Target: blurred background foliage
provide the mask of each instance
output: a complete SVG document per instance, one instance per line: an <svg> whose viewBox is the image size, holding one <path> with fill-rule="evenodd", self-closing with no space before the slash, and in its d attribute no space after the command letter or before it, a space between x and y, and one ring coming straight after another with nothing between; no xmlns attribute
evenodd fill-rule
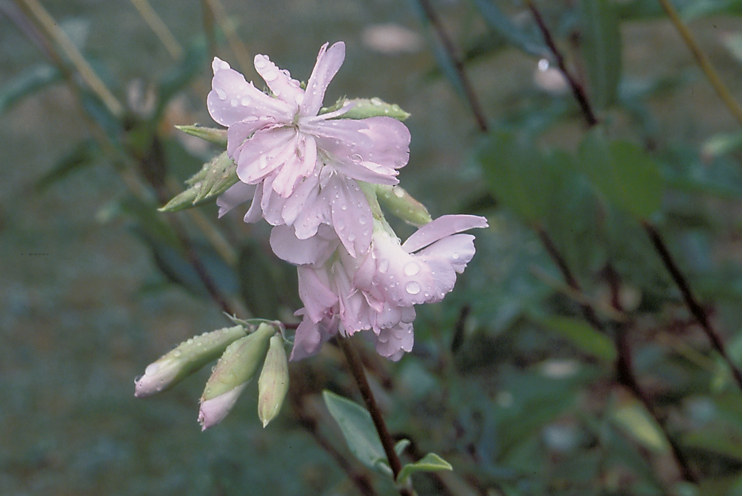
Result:
<svg viewBox="0 0 742 496"><path fill-rule="evenodd" d="M393 435L410 439L409 461L433 450L452 463L455 472L413 476L419 494L474 495L742 495L742 393L733 365L742 361L742 256L742 134L729 105L720 100L657 1L644 0L564 0L535 3L512 0L391 1L281 0L273 1L145 1L0 1L0 146L3 161L0 201L0 372L0 493L5 494L210 494L387 494L395 492L351 457L319 397L324 388L353 399L356 394L337 347L327 345L319 356L291 365L291 396L280 417L264 430L257 420L255 394L246 394L224 424L201 434L195 419L205 372L153 400L134 401L132 380L150 362L189 336L226 325L223 311L289 321L298 305L294 269L278 262L267 247L266 225L246 226L237 212L217 221L215 205L168 215L156 212L218 150L175 130L174 125L211 122L204 105L215 53L255 80L251 56L264 52L299 79L306 79L322 42L345 40L347 59L326 99L378 96L411 112L411 161L401 174L402 184L434 214L473 212L489 217L491 228L477 234L478 253L445 302L418 310L415 350L395 365L364 350L364 360ZM742 4L737 0L677 0L675 6L733 96L742 101ZM545 27L594 115L579 106L544 36ZM677 267L690 292L680 290L670 268Z"/></svg>

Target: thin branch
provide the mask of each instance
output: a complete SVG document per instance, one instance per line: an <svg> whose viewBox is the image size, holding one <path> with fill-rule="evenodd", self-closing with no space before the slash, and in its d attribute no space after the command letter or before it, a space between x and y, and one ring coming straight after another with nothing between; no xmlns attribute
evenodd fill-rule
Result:
<svg viewBox="0 0 742 496"><path fill-rule="evenodd" d="M544 247L549 255L557 266L565 281L571 289L578 293L582 293L580 285L572 273L568 265L551 238L545 229L541 226L536 226L535 229ZM598 330L602 331L606 330L591 306L585 303L579 303L584 319Z"/></svg>
<svg viewBox="0 0 742 496"><path fill-rule="evenodd" d="M571 73L567 68L564 57L556 45L549 29L539 11L532 0L526 0L526 3L530 10L544 38L545 43L553 54L558 67L567 80L573 94L580 107L583 114L589 127L593 127L599 123L590 104L583 86Z"/></svg>
<svg viewBox="0 0 742 496"><path fill-rule="evenodd" d="M338 340L352 374L370 414L375 427L379 436L395 481L403 467L394 449L395 443L388 430L382 414L375 400L373 393L367 380L363 366L359 357L348 338L340 337ZM399 488L401 496L412 496L413 492L405 488Z"/></svg>
<svg viewBox="0 0 742 496"><path fill-rule="evenodd" d="M433 27L446 53L453 64L474 117L481 132L486 133L488 129L487 119L471 83L465 71L465 66L456 48L447 33L440 19L431 5L429 0L417 0L425 15Z"/></svg>
<svg viewBox="0 0 742 496"><path fill-rule="evenodd" d="M75 67L90 89L97 95L112 114L117 117L121 117L125 111L123 106L94 71L77 47L51 16L37 0L15 0L16 4L36 20L40 28L44 31L59 45Z"/></svg>
<svg viewBox="0 0 742 496"><path fill-rule="evenodd" d="M742 109L731 94L714 68L709 59L698 44L690 31L680 18L676 9L669 0L658 0L664 10L667 14L670 20L693 55L697 63L706 76L712 86L725 105L741 125L742 123Z"/></svg>
<svg viewBox="0 0 742 496"><path fill-rule="evenodd" d="M659 256L681 293L684 301L689 310L711 342L714 348L730 368L736 384L742 389L742 372L732 361L721 338L711 323L706 312L692 293L689 283L680 270L676 262L673 258L655 226L646 221L642 224Z"/></svg>
<svg viewBox="0 0 742 496"><path fill-rule="evenodd" d="M627 322L617 322L615 332L615 343L617 351L616 370L617 382L630 390L654 419L661 430L670 447L673 456L680 470L683 480L693 483L697 483L698 479L691 468L690 464L677 443L669 433L664 416L660 415L644 390L640 387L633 369L632 351L628 341ZM619 296L620 283L618 274L610 263L605 270L611 293L611 306L618 312L624 312Z"/></svg>

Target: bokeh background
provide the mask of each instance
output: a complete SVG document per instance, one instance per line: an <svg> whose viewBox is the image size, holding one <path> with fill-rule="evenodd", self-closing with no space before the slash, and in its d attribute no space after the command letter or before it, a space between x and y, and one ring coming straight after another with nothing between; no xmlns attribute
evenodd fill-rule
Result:
<svg viewBox="0 0 742 496"><path fill-rule="evenodd" d="M331 452L317 442L322 437L361 474L314 394L325 388L355 394L338 352L331 345L308 363L292 365L294 387L303 391L266 430L258 425L254 386L222 425L201 434L196 418L206 370L166 393L143 401L133 398L133 381L146 365L186 338L229 323L158 237L157 199L135 166L89 144L91 116L106 114L87 100L87 115L62 78L44 76L53 66L22 2L2 1L0 13L0 493L10 495L114 495L359 494ZM451 82L434 34L416 2L311 0L223 1L222 5L248 56L263 52L299 80L306 80L322 43L344 40L348 49L345 64L331 85L326 102L342 97L379 97L410 111L411 159L400 175L403 186L429 207L433 216L462 212L487 214L493 228L478 235L479 254L447 303L419 311L416 351L396 365L366 357L393 432L409 434L421 452L436 451L454 464L458 479L420 479L421 494L668 494L734 494L742 461L742 449L686 440L696 468L716 484L696 493L692 486L678 486L678 470L652 428L612 417L628 396L610 382L611 366L587 356L574 343L523 317L535 306L557 315L574 313L574 304L537 271L559 277L534 234L490 197L472 152L482 138L467 104ZM739 126L711 89L670 23L652 2L621 1L622 64L621 101L603 114L615 135L634 139L684 165L662 169L672 181L662 218L685 268L704 282L702 293L714 297L729 339L739 330L740 150L707 156L709 139L734 135ZM255 80L257 74L242 65L223 28L208 32L214 17L208 2L157 0L151 4L185 53L197 52L190 67L174 58L131 2L47 0L42 3L132 115L110 125L111 116L99 118L125 151L138 148L132 129L145 120L166 80L185 65L190 71L149 131L157 136L167 158L169 185L180 184L217 150L174 130L175 124L213 124L204 107L210 81L209 49ZM678 304L678 297L637 228L626 223L618 231L640 240L621 257L628 296L648 305L637 307L636 370L670 422L670 432L710 439L742 439L739 399L724 369ZM483 18L476 2L449 0L432 3L467 62L467 71L492 127L531 130L540 146L575 150L586 128L558 73L538 69L540 59L508 44ZM205 206L200 213L242 252L241 281L220 262L207 263L223 291L239 301L290 286L290 275L265 252L265 226L245 227L238 211L217 222L215 207ZM742 101L742 25L733 1L716 5L681 1L691 28L737 99ZM582 68L573 37L579 32L578 1L540 2L578 73ZM520 1L494 1L516 25L532 33L530 16ZM578 271L589 291L601 295L600 262L590 258ZM208 245L192 218L178 214L198 247ZM293 296L274 297L276 317L286 316ZM129 176L144 186L134 203ZM393 492L391 486L377 483L379 494ZM569 260L582 260L578 249Z"/></svg>

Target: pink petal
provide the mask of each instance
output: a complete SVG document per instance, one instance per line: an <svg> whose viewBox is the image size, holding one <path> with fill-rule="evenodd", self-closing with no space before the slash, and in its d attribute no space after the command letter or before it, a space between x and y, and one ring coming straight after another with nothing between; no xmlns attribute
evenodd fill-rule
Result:
<svg viewBox="0 0 742 496"><path fill-rule="evenodd" d="M306 205L312 205L319 193L319 174L316 169L315 173L305 178L297 187L292 195L287 199L281 214L282 218L286 224L293 225L302 212L306 212ZM297 236L302 240L314 234L316 230L310 234L303 236Z"/></svg>
<svg viewBox="0 0 742 496"><path fill-rule="evenodd" d="M300 114L304 116L315 116L321 108L326 90L329 84L342 65L345 55L345 46L343 42L337 42L327 49L328 44L323 45L318 53L317 60L310 77L308 81L303 101L300 108Z"/></svg>
<svg viewBox="0 0 742 496"><path fill-rule="evenodd" d="M330 180L325 188L329 199L332 217L332 225L347 251L354 257L366 252L371 243L372 225L373 219L368 201L358 185L355 181L347 179L340 175L336 174Z"/></svg>
<svg viewBox="0 0 742 496"><path fill-rule="evenodd" d="M254 197L256 188L254 185L249 185L241 182L237 182L218 197L216 201L219 208L218 218L220 218L235 207L249 200Z"/></svg>
<svg viewBox="0 0 742 496"><path fill-rule="evenodd" d="M402 245L405 251L412 253L432 243L450 235L474 228L484 228L488 227L487 220L483 217L471 215L447 215L438 218L421 227L406 240Z"/></svg>
<svg viewBox="0 0 742 496"><path fill-rule="evenodd" d="M318 269L308 266L299 266L297 269L299 294L301 299L305 306L306 315L310 318L312 322L319 322L326 314L338 301L338 296L329 288L330 284L329 278L325 269Z"/></svg>
<svg viewBox="0 0 742 496"><path fill-rule="evenodd" d="M415 254L418 260L427 261L434 259L444 260L453 267L456 272L462 273L475 254L474 239L474 235L464 234L456 234L442 239L419 251Z"/></svg>
<svg viewBox="0 0 742 496"><path fill-rule="evenodd" d="M326 318L319 322L314 323L305 316L296 331L294 341L294 346L290 358L291 361L297 361L316 354L319 350L322 344L331 338L337 331L337 318Z"/></svg>
<svg viewBox="0 0 742 496"><path fill-rule="evenodd" d="M297 132L294 128L282 127L278 128L265 128L258 131L249 139L237 148L233 157L237 164L237 174L241 181L250 184L255 184L259 182L272 172L284 165L286 159L295 153Z"/></svg>
<svg viewBox="0 0 742 496"><path fill-rule="evenodd" d="M327 261L338 246L338 239L334 236L326 237L319 234L303 240L297 239L293 228L289 226L284 225L274 227L271 232L270 239L270 243L274 253L280 258L285 261L295 265L320 265Z"/></svg>
<svg viewBox="0 0 742 496"><path fill-rule="evenodd" d="M227 133L228 137L227 150L229 156L234 157L236 150L259 129L271 126L275 122L270 118L261 118L249 117L242 121L236 122L229 126Z"/></svg>
<svg viewBox="0 0 742 496"><path fill-rule="evenodd" d="M262 208L261 208L264 184L260 183L262 184L257 185L253 199L251 204L243 219L245 223L255 223L262 219Z"/></svg>
<svg viewBox="0 0 742 496"><path fill-rule="evenodd" d="M234 70L225 62L215 57L213 64L214 74L212 81L212 90L207 97L207 107L210 114L215 121L224 126L230 126L236 122L242 121L250 117L267 118L279 122L290 122L295 112L295 108L280 100L271 97L260 91L246 81L243 75Z"/></svg>
<svg viewBox="0 0 742 496"><path fill-rule="evenodd" d="M295 114L298 109L298 105L304 100L304 92L301 88L299 82L291 78L290 74L284 70L280 70L266 55L256 55L254 58L254 65L256 70L266 82L271 91L276 97L285 102L294 109L292 113Z"/></svg>

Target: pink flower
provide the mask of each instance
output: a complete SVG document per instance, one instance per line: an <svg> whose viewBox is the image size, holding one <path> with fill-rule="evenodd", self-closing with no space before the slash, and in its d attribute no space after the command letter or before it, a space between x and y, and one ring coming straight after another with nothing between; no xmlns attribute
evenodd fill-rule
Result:
<svg viewBox="0 0 742 496"><path fill-rule="evenodd" d="M412 324L415 317L414 304L439 302L453 288L457 273L461 273L475 253L472 234L457 234L468 229L488 227L485 218L467 215L450 215L441 217L424 226L402 243L384 222L376 221L370 249L364 257L355 258L345 250L343 245L326 232L298 243L288 228L274 228L271 237L272 248L279 257L289 262L299 265L299 293L304 305L302 322L297 330L291 360L297 360L317 352L322 343L338 332L348 336L359 331L372 330L371 338L375 341L377 352L394 360L399 359L404 352L411 350L414 338Z"/></svg>
<svg viewBox="0 0 742 496"><path fill-rule="evenodd" d="M207 98L209 112L216 122L228 127L227 152L237 164L237 174L243 184L258 186L254 191L237 184L225 193L220 205L220 214L253 197L251 208L244 220L251 222L263 217L273 225L301 223L303 229L296 233L302 238L313 236L320 222L334 225L345 217L356 220L361 213L371 220L368 206L357 207L358 202L367 203L355 181L392 185L397 183L397 170L408 162L410 135L405 125L390 117L373 117L359 120L339 119L350 107L319 115L326 88L343 63L345 52L345 43L339 42L329 47L326 43L321 49L305 90L284 70L280 70L265 55L256 55L254 63L257 71L267 83L272 95L261 92L219 58L214 59L212 89ZM352 254L364 243L357 241L359 234L345 236L338 228L338 235ZM345 215L339 213L342 203L352 209ZM370 228L366 237L370 240Z"/></svg>

